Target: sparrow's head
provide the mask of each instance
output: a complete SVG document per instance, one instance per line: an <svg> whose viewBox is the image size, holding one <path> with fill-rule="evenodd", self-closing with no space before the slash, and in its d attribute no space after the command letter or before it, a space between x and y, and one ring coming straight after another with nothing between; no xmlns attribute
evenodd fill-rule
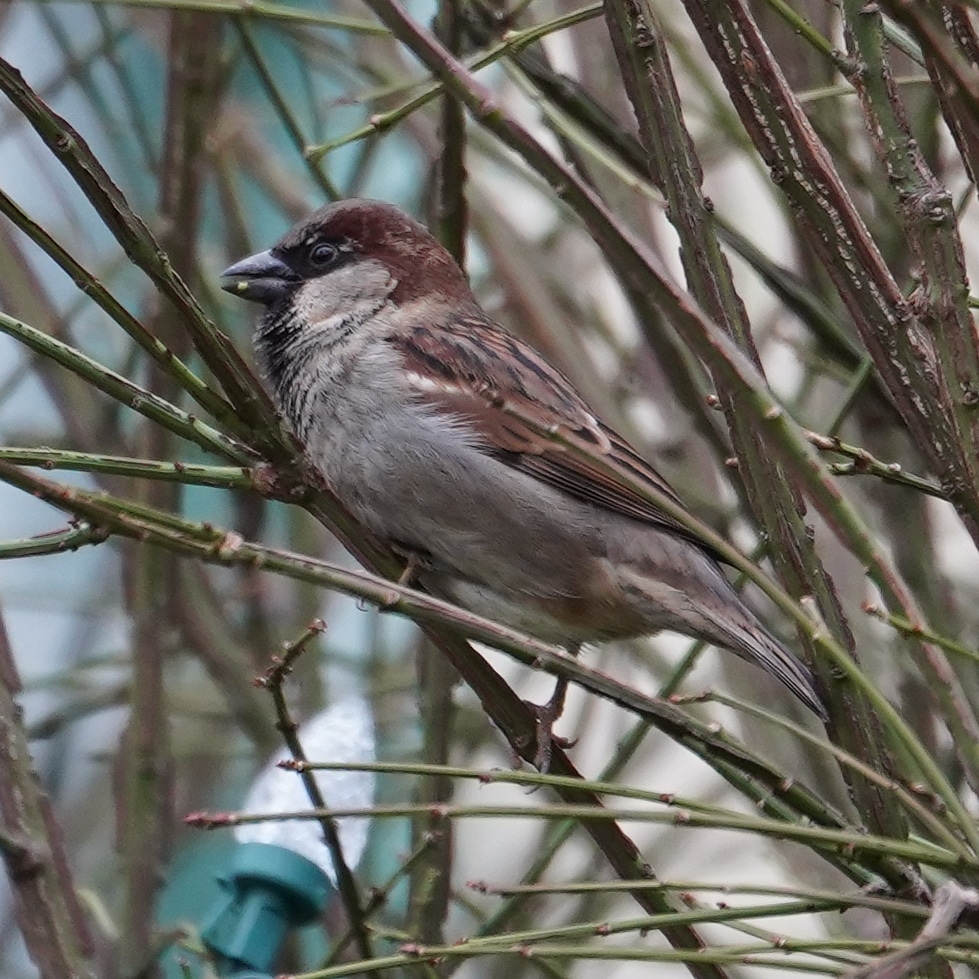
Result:
<svg viewBox="0 0 979 979"><path fill-rule="evenodd" d="M392 204L364 199L349 199L322 208L291 229L269 249L235 263L222 274L222 288L234 295L272 307L317 296L366 298L381 291L393 302L403 304L418 299L439 299L450 302L471 299L470 289L459 266L428 230Z"/></svg>

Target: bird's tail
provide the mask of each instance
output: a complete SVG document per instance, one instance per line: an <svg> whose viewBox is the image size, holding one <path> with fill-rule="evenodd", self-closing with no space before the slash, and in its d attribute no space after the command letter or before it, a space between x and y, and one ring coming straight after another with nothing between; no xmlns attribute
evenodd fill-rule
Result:
<svg viewBox="0 0 979 979"><path fill-rule="evenodd" d="M812 673L796 656L755 621L748 624L727 622L722 627L726 640L724 644L744 658L760 666L777 679L824 721L828 718L826 710L815 688Z"/></svg>
<svg viewBox="0 0 979 979"><path fill-rule="evenodd" d="M643 613L650 632L666 628L702 638L711 643L730 650L774 676L822 720L827 720L827 712L816 690L811 672L795 655L768 632L731 584L719 566L705 554L686 542L660 534L650 547L649 539L642 541L643 552L633 567L618 567L619 584Z"/></svg>

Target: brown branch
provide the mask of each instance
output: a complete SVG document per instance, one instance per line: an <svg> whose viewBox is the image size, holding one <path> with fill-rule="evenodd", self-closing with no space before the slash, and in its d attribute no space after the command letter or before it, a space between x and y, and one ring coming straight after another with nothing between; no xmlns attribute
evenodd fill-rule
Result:
<svg viewBox="0 0 979 979"><path fill-rule="evenodd" d="M761 372L761 365L743 303L736 291L729 266L721 249L702 190L702 170L683 118L681 103L663 37L653 8L643 0L606 0L606 18L621 71L638 119L640 138L650 159L650 167L667 199L669 216L677 231L688 288L702 309L733 338ZM748 490L746 494L767 537L777 572L792 597L814 596L822 619L842 649L857 660L854 641L833 583L816 554L800 491L773 457L738 388L715 373L715 385L727 419L740 474ZM817 657L806 633L799 632L815 665L829 713L832 739L879 771L893 768L874 709L852 684L833 682L832 665ZM907 822L876 784L851 771L843 770L862 817L877 833L901 836L907 833Z"/></svg>
<svg viewBox="0 0 979 979"><path fill-rule="evenodd" d="M934 366L914 387L920 398L928 399L946 415L948 444L942 447L948 462L940 473L947 487L954 469L958 492L949 495L960 511L979 504L979 338L968 303L969 290L963 249L950 190L937 179L925 161L919 142L912 133L884 47L882 13L859 0L843 0L844 29L853 68L848 74L859 99L870 140L893 197L903 229L903 242L914 264L913 274L918 284L908 300L927 341L924 350Z"/></svg>
<svg viewBox="0 0 979 979"><path fill-rule="evenodd" d="M165 686L165 668L172 649L169 631L160 628L179 601L179 570L176 555L149 551L133 543L123 551L125 602L134 627L129 717L117 763L117 836L127 893L122 912L121 943L122 969L133 974L154 957L155 940L153 924L157 895L169 859L174 826L173 795L174 768L170 740L170 707ZM173 275L193 284L203 188L205 120L214 114L219 94L221 20L189 12L174 12L169 17L166 110L158 205L164 229L160 247L173 255ZM191 338L177 310L170 304L157 305L148 330L184 360L192 353ZM134 500L147 506L180 512L183 486L178 483L142 482L135 487ZM140 456L169 459L175 454L174 436L159 426L144 424L138 435ZM171 403L180 397L179 380L164 366L152 365L147 387Z"/></svg>
<svg viewBox="0 0 979 979"><path fill-rule="evenodd" d="M15 695L21 690L4 623L0 617L0 756L4 760L0 767L0 850L14 897L14 914L29 954L43 979L84 979L95 976L88 961L93 953L91 939L73 883L65 850L63 834L56 821L49 801L38 783Z"/></svg>
<svg viewBox="0 0 979 979"><path fill-rule="evenodd" d="M245 735L250 739L258 754L267 755L278 742L273 725L268 716L267 702L243 671L242 652L215 589L204 568L191 566L179 575L174 603L169 612L184 644L199 660L224 698L229 712Z"/></svg>
<svg viewBox="0 0 979 979"><path fill-rule="evenodd" d="M915 442L938 476L974 540L979 542L979 498L971 483L974 462L961 458L963 450L931 340L905 300L847 192L838 173L762 37L743 0L733 0L719 5L707 0L683 1L736 106L744 125L792 207L803 237L822 263L854 319L865 346ZM841 494L824 479L810 479L797 469L818 509L847 544L872 569L875 582L886 593L888 602L915 610L910 618L918 618L915 602L866 529L843 504ZM941 651L923 644L919 661L926 670L931 694L938 701L973 787L979 786L979 756L973 747L979 737L979 723L958 678ZM769 443L779 451L778 438Z"/></svg>
<svg viewBox="0 0 979 979"><path fill-rule="evenodd" d="M455 826L437 819L432 812L411 820L412 843L421 853L409 876L407 928L414 941L429 944L445 944L444 926L450 911ZM466 155L466 117L464 105L451 93L445 91L440 101L440 150L435 178L436 233L439 239L460 266L465 269L468 222ZM456 714L452 693L460 678L454 668L446 668L442 654L426 639L416 653L417 688L424 760L434 763L448 763ZM463 0L439 0L434 27L438 37L457 57L462 51ZM449 779L433 777L418 781L414 797L435 807L452 799L453 787Z"/></svg>
<svg viewBox="0 0 979 979"><path fill-rule="evenodd" d="M370 960L373 955L365 918L354 876L345 858L338 829L312 771L299 766L298 771L311 804L319 813L317 817L333 864L338 888L358 952L363 960ZM322 620L314 620L297 641L288 643L283 656L274 656L268 670L255 681L271 694L275 708L278 728L294 760L302 764L308 760L298 734L298 725L292 718L284 693L283 684L301 653L326 627Z"/></svg>
<svg viewBox="0 0 979 979"><path fill-rule="evenodd" d="M437 229L439 239L461 266L465 268L466 240L468 220L466 197L466 131L465 108L453 93L447 92L441 98L441 151L438 163L437 184ZM460 0L440 0L435 27L437 35L449 51L457 56L461 53L463 4Z"/></svg>
<svg viewBox="0 0 979 979"><path fill-rule="evenodd" d="M921 46L925 67L932 81L932 88L966 169L974 184L979 173L979 37L965 7L960 3L940 3L930 0L883 0L881 7L897 21L905 25Z"/></svg>
<svg viewBox="0 0 979 979"><path fill-rule="evenodd" d="M803 239L823 266L843 300L880 375L916 444L940 479L974 540L979 542L979 491L974 480L976 461L968 459L955 420L966 392L949 390L933 342L915 309L906 301L843 184L824 145L820 141L762 37L744 0L716 4L710 0L684 0L685 6L738 111L745 128L791 206Z"/></svg>
<svg viewBox="0 0 979 979"><path fill-rule="evenodd" d="M788 778L716 727L698 721L666 702L646 695L546 645L438 599L367 573L338 568L325 562L244 541L240 536L205 525L199 527L166 515L160 523L115 509L108 498L49 482L0 461L0 479L118 535L194 557L208 563L227 566L248 565L333 588L371 602L388 611L398 611L410 616L434 639L473 690L518 756L532 762L536 749L536 717L472 646L452 635L461 633L488 643L522 663L569 680L646 720L710 765L766 810L780 818L796 818L796 814L820 825L845 826L847 821L795 779ZM600 833L601 820L587 828L622 879L644 879L650 875L633 845L620 831ZM918 886L907 868L887 863L872 868L895 887ZM551 774L581 778L564 753L556 751L552 761ZM594 797L589 790L560 790L564 802Z"/></svg>
<svg viewBox="0 0 979 979"><path fill-rule="evenodd" d="M221 384L242 420L261 431L275 430L274 413L269 400L255 381L240 355L227 338L214 327L173 267L164 249L130 205L83 138L66 120L51 110L25 82L20 72L7 61L0 59L0 89L20 111L79 186L135 266L148 275L162 295L172 303L184 326L194 338L197 350ZM234 429L237 423L232 412L225 420Z"/></svg>

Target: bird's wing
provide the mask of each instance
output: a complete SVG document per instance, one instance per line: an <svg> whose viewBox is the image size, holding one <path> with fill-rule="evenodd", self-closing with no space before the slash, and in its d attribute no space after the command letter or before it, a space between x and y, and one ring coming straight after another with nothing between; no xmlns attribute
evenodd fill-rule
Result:
<svg viewBox="0 0 979 979"><path fill-rule="evenodd" d="M714 554L712 546L614 475L583 455L568 450L563 440L592 454L605 456L628 472L637 484L647 486L682 506L681 501L663 477L618 434L595 417L569 381L526 344L476 312L435 327L420 324L388 338L401 355L410 383L420 401L469 424L484 450L505 463L573 497L615 513L670 530ZM559 435L561 442L546 437L546 430Z"/></svg>

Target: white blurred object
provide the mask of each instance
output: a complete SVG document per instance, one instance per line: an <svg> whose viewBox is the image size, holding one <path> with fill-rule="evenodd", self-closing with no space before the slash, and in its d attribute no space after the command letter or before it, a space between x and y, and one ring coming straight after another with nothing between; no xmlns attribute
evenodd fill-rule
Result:
<svg viewBox="0 0 979 979"><path fill-rule="evenodd" d="M375 742L371 711L367 702L361 698L351 698L337 703L300 725L298 735L307 759L311 762L369 763L375 760ZM336 885L335 869L318 820L271 821L237 826L234 831L239 843L267 843L292 850L320 867ZM292 759L289 750L284 748L274 755L253 783L242 807L243 812L261 814L300 811L312 807L299 773L277 767L280 761ZM374 801L375 773L348 771L313 771L314 778L327 805L332 808L367 807ZM358 864L366 844L370 820L365 817L347 817L336 820L344 859L351 870Z"/></svg>

